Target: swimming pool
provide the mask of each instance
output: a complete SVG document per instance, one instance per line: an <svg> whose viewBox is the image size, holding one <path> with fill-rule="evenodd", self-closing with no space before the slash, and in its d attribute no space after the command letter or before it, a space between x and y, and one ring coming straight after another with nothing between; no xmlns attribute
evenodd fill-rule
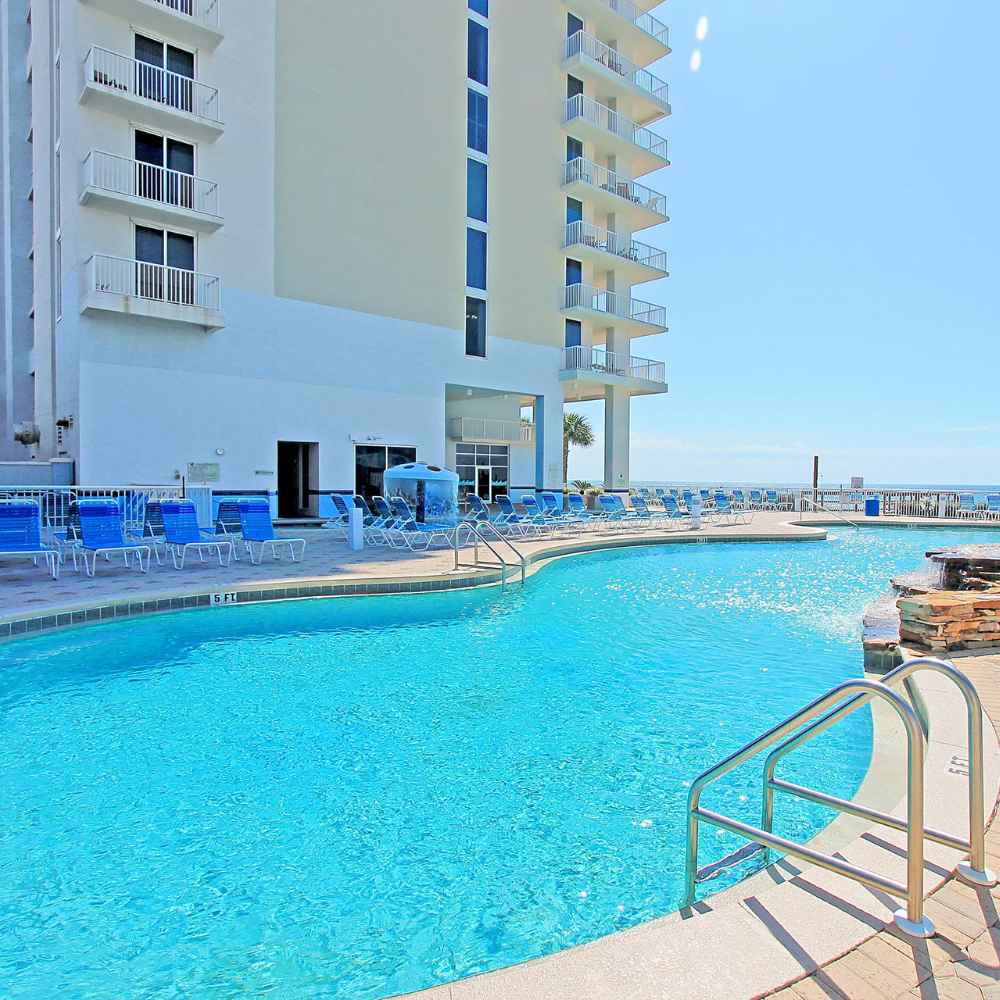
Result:
<svg viewBox="0 0 1000 1000"><path fill-rule="evenodd" d="M894 572L913 568L928 546L998 538L981 530L832 529L829 542L691 545L625 549L559 560L518 589L267 604L114 621L0 646L4 824L0 825L0 994L17 998L243 996L372 998L419 988L562 949L671 911L680 897L686 785L698 772L810 698L861 669L859 625L862 608ZM868 769L871 717L860 712L788 761L786 774L839 795L851 795ZM706 793L704 805L757 819L760 769L748 768ZM783 799L778 831L804 838L831 818L817 806ZM704 830L702 865L743 844Z"/></svg>

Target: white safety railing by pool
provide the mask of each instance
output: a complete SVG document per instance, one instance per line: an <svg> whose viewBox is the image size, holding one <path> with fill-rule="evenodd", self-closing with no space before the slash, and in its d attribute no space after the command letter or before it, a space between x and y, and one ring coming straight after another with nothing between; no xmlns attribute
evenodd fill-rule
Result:
<svg viewBox="0 0 1000 1000"><path fill-rule="evenodd" d="M565 102L564 123L570 123L576 120L581 120L637 146L666 163L668 162L668 145L667 140L648 129L640 126L624 115L584 95L576 95Z"/></svg>
<svg viewBox="0 0 1000 1000"><path fill-rule="evenodd" d="M666 217L666 197L659 193L604 166L579 156L565 163L563 167L563 184L583 183L610 193L642 207L660 216Z"/></svg>
<svg viewBox="0 0 1000 1000"><path fill-rule="evenodd" d="M533 424L516 420L470 417L456 417L449 420L449 434L454 440L473 441L492 441L510 443L530 443L534 441L535 428Z"/></svg>
<svg viewBox="0 0 1000 1000"><path fill-rule="evenodd" d="M217 183L182 172L94 149L84 160L84 185L104 191L142 199L157 203L181 208L209 216L219 217L219 187Z"/></svg>
<svg viewBox="0 0 1000 1000"><path fill-rule="evenodd" d="M151 101L218 124L222 124L221 99L218 89L165 69L94 45L88 52L85 62L85 80L102 88Z"/></svg>
<svg viewBox="0 0 1000 1000"><path fill-rule="evenodd" d="M665 107L669 106L669 85L664 81L647 70L638 66L619 52L595 37L583 31L578 31L565 40L564 46L564 60L578 56L611 71Z"/></svg>
<svg viewBox="0 0 1000 1000"><path fill-rule="evenodd" d="M665 251L635 240L629 236L609 231L584 221L577 221L566 225L563 246L584 245L597 250L614 255L652 269L663 272L667 272L667 255Z"/></svg>
<svg viewBox="0 0 1000 1000"><path fill-rule="evenodd" d="M598 347L573 346L564 349L563 370L630 377L665 384L665 363L611 351Z"/></svg>
<svg viewBox="0 0 1000 1000"><path fill-rule="evenodd" d="M94 254L88 262L88 290L116 294L179 305L193 306L213 310L221 310L221 278L185 269L106 255Z"/></svg>
<svg viewBox="0 0 1000 1000"><path fill-rule="evenodd" d="M70 506L74 501L82 499L115 499L121 509L123 522L129 525L141 524L146 502L180 498L184 495L183 486L179 485L152 485L51 487L0 486L0 499L34 500L39 505L43 526L55 529L66 528Z"/></svg>
<svg viewBox="0 0 1000 1000"><path fill-rule="evenodd" d="M221 0L152 0L177 14L186 17L208 28L219 29L221 25Z"/></svg>
<svg viewBox="0 0 1000 1000"><path fill-rule="evenodd" d="M666 327L666 307L636 299L626 294L609 291L585 284L572 284L563 289L563 309L581 308L655 326Z"/></svg>

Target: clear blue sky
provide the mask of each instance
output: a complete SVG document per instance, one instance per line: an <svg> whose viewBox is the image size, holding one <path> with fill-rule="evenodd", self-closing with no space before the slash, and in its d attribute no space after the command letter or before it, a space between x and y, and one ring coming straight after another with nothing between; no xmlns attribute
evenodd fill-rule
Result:
<svg viewBox="0 0 1000 1000"><path fill-rule="evenodd" d="M993 0L944 5L923 0L671 0L655 13L671 27L672 54L651 69L670 81L673 116L653 128L670 138L672 167L643 179L667 195L672 222L638 236L670 251L671 278L635 287L635 296L668 304L670 334L635 341L632 354L666 360L670 394L636 399L632 405L632 480L805 481L817 452L825 481L838 482L858 473L871 482L1000 483L1000 129L998 125L1000 4ZM603 402L573 407L589 416L600 438L596 447L572 452L569 477L602 480ZM700 15L709 17L708 38L694 41ZM694 47L702 51L702 68L692 73L688 62Z"/></svg>

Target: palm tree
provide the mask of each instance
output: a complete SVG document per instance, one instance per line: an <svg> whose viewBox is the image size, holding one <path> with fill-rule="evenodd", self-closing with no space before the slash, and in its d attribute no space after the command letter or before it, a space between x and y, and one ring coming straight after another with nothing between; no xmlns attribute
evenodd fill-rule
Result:
<svg viewBox="0 0 1000 1000"><path fill-rule="evenodd" d="M564 412L563 465L564 474L563 479L564 484L568 481L568 466L570 446L589 447L593 445L595 440L594 433L589 421L586 417L580 414L571 412Z"/></svg>

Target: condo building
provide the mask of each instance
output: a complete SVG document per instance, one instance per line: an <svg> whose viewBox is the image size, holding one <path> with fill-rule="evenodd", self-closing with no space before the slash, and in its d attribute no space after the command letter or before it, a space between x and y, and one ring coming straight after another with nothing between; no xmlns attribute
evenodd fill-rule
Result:
<svg viewBox="0 0 1000 1000"><path fill-rule="evenodd" d="M629 485L629 417L633 396L666 392L665 363L643 358L642 338L667 330L665 306L644 300L641 285L667 275L667 254L635 235L667 220L665 196L640 179L669 164L666 139L650 128L671 113L667 83L645 68L669 53L668 34L648 0L376 0L353 4L316 0L2 0L2 318L0 460L72 461L78 484L205 482L222 494L268 493L279 516L323 515L329 492L378 493L384 468L413 459L456 469L463 489L485 498L562 485L562 413L565 402L604 400L606 488L622 490Z"/></svg>

